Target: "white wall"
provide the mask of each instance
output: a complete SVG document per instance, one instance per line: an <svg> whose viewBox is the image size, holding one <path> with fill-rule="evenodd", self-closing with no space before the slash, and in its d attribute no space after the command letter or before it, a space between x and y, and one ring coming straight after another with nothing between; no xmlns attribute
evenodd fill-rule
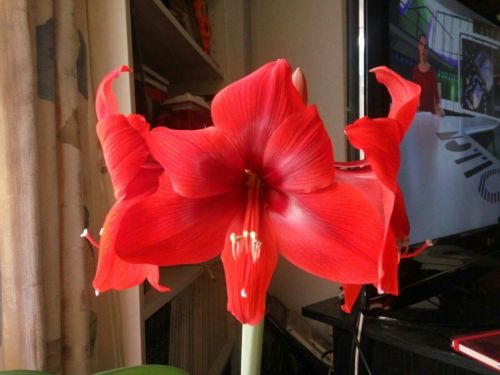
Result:
<svg viewBox="0 0 500 375"><path fill-rule="evenodd" d="M300 66L306 76L309 90L309 102L316 104L334 145L335 159L340 160L345 160L345 141L343 130L345 123L345 56L344 51L345 45L344 28L345 24L344 5L344 0L253 0L249 2L250 23L249 31L250 57L250 69L254 70L269 61L279 58L286 58L294 68Z"/></svg>
<svg viewBox="0 0 500 375"><path fill-rule="evenodd" d="M345 160L345 141L343 130L345 123L345 60L344 47L345 5L344 0L253 0L249 2L249 19L250 68L254 70L266 62L279 58L286 58L294 68L300 66L306 76L309 92L309 102L317 105L318 109L333 142L336 160ZM269 291L278 298L289 308L299 312L302 306L335 296L338 291L338 285L307 274L281 258Z"/></svg>

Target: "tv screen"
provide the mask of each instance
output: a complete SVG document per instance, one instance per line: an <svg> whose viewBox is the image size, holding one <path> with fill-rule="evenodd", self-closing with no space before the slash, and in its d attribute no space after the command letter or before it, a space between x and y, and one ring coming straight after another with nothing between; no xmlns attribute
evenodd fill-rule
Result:
<svg viewBox="0 0 500 375"><path fill-rule="evenodd" d="M494 225L500 221L500 28L490 23L456 1L446 0L402 0L389 2L389 66L403 76L420 84L422 88L419 111L401 146L402 161L399 180L406 202L411 229L410 243L415 244L431 239L436 239Z"/></svg>
<svg viewBox="0 0 500 375"><path fill-rule="evenodd" d="M387 65L407 79L419 83L423 89L418 112L401 145L401 160L399 183L405 198L410 225L410 244L416 247L429 238L436 244L414 258L401 259L399 269L399 296L381 295L371 286L365 286L358 309L387 322L414 326L453 327L458 330L482 327L499 327L500 287L500 150L500 28L484 19L455 0L364 0L364 25L358 25L363 32L364 42L358 50L364 76L360 76L359 88L364 94L364 109L369 117L383 117L388 113L389 99L385 89L366 71L378 65ZM357 88L350 82L350 94ZM350 65L357 66L351 58Z"/></svg>

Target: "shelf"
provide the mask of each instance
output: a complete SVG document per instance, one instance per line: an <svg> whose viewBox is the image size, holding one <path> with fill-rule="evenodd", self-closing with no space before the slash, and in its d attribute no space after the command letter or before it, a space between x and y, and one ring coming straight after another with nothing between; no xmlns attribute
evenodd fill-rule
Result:
<svg viewBox="0 0 500 375"><path fill-rule="evenodd" d="M146 292L144 296L144 301L143 318L146 319L152 315L181 292L202 274L204 270L204 266L200 265L192 265L187 266L165 267L160 267L160 284L168 287L172 290L169 292L159 292L154 289L151 289Z"/></svg>
<svg viewBox="0 0 500 375"><path fill-rule="evenodd" d="M142 0L134 2L135 6L133 10L137 39L140 50L142 63L147 65L167 78L172 83L198 81L220 80L224 78L223 72L213 60L196 42L160 0Z"/></svg>

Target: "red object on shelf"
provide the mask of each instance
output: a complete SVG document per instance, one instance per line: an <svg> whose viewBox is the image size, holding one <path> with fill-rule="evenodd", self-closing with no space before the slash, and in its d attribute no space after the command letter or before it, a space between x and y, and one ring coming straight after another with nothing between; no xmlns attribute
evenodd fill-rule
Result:
<svg viewBox="0 0 500 375"><path fill-rule="evenodd" d="M195 16L198 26L200 36L203 48L206 53L210 54L210 43L212 36L212 29L208 18L207 5L204 0L193 0L193 7L195 11Z"/></svg>
<svg viewBox="0 0 500 375"><path fill-rule="evenodd" d="M159 103L161 103L165 101L167 97L167 93L147 83L144 84L145 88L146 96Z"/></svg>
<svg viewBox="0 0 500 375"><path fill-rule="evenodd" d="M452 346L455 351L462 353L470 357L495 369L500 372L500 329L457 337L452 340Z"/></svg>
<svg viewBox="0 0 500 375"><path fill-rule="evenodd" d="M201 129L212 125L212 121L210 111L210 106L203 98L186 93L186 94L172 98L164 102L163 108L165 109L163 114L157 117L154 121L155 125L162 125L174 129L184 129L188 130Z"/></svg>

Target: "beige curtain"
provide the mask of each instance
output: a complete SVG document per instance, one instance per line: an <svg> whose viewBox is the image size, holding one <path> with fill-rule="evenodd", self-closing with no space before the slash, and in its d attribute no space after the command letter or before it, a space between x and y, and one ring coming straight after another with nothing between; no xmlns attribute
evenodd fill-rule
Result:
<svg viewBox="0 0 500 375"><path fill-rule="evenodd" d="M95 89L89 77L86 0L1 0L0 5L0 206L0 299L2 312L0 330L0 370L19 368L45 370L55 374L88 374L99 369L119 366L123 360L118 346L119 333L112 329L119 316L114 294L96 300L91 289L91 279L95 270L96 254L79 236L91 217L93 229L97 231L106 211L106 194L98 201L99 191L103 192L98 163L96 138L94 134L93 93ZM96 348L106 348L107 352L97 352ZM98 335L98 330L111 332Z"/></svg>

